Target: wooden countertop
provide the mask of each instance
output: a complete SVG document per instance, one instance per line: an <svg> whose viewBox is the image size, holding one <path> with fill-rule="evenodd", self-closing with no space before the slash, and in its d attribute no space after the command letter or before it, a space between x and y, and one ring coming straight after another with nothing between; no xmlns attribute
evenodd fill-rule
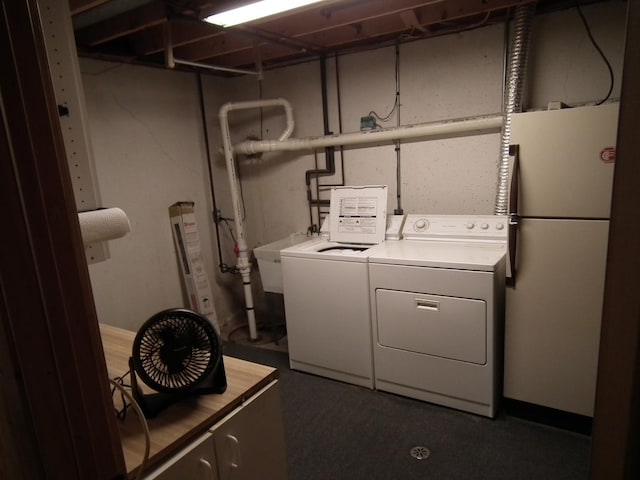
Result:
<svg viewBox="0 0 640 480"><path fill-rule="evenodd" d="M182 448L262 388L278 377L278 371L274 368L225 356L223 360L227 379L227 389L225 393L201 395L183 400L162 411L156 418L148 420L151 440L150 457L146 468L150 468L166 459ZM101 323L100 328L109 377L113 379L122 376L129 371L128 361L132 351L132 345L136 333ZM125 421L118 421L123 451L129 476L134 477L142 461L145 445L143 430L135 412L132 408L128 410ZM120 395L116 392L114 396L114 404L117 409L121 408ZM146 393L155 393L140 381L138 382ZM124 383L130 384L128 376Z"/></svg>

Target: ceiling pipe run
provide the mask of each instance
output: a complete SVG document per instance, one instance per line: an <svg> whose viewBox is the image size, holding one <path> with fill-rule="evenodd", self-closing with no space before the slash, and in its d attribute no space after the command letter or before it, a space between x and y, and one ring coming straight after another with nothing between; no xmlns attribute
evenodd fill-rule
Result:
<svg viewBox="0 0 640 480"><path fill-rule="evenodd" d="M334 146L372 145L391 143L397 140L406 139L418 139L449 138L457 136L466 136L499 132L502 125L502 114L488 116L458 119L439 122L433 122L373 130L298 139L276 140L247 141L234 145L232 150L236 153L251 154L274 151L287 151L310 150Z"/></svg>
<svg viewBox="0 0 640 480"><path fill-rule="evenodd" d="M261 69L256 71L221 66L185 60L175 58L173 48L171 25L167 21L163 26L162 34L165 45L165 66L170 69L174 69L176 65L183 65L210 70L237 74L250 75L254 75L261 79L262 77L262 73Z"/></svg>
<svg viewBox="0 0 640 480"><path fill-rule="evenodd" d="M190 61L174 58L173 61L174 65L177 64L217 71L240 74L261 76L262 73L260 71L256 71L241 69L233 68Z"/></svg>

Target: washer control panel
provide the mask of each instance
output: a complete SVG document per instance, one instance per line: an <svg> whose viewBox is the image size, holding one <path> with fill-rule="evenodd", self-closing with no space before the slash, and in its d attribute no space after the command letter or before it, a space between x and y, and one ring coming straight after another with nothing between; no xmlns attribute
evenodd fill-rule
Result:
<svg viewBox="0 0 640 480"><path fill-rule="evenodd" d="M457 240L466 239L507 240L507 217L502 215L430 215L410 214L406 216L402 236L406 239L446 239Z"/></svg>

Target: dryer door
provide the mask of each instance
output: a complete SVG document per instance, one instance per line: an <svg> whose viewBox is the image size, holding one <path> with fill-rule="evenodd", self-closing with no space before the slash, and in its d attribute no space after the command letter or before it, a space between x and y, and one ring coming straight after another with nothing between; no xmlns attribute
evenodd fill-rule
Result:
<svg viewBox="0 0 640 480"><path fill-rule="evenodd" d="M378 343L382 346L482 365L487 362L486 337L487 333L486 304L483 300L441 296L393 290L376 289L376 301L378 334Z"/></svg>

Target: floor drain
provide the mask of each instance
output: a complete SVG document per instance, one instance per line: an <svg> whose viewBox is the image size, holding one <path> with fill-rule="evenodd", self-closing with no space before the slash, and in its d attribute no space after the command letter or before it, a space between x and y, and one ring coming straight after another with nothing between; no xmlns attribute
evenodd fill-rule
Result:
<svg viewBox="0 0 640 480"><path fill-rule="evenodd" d="M410 451L411 456L416 459L418 460L422 460L427 459L430 455L430 450L423 446L414 446Z"/></svg>

